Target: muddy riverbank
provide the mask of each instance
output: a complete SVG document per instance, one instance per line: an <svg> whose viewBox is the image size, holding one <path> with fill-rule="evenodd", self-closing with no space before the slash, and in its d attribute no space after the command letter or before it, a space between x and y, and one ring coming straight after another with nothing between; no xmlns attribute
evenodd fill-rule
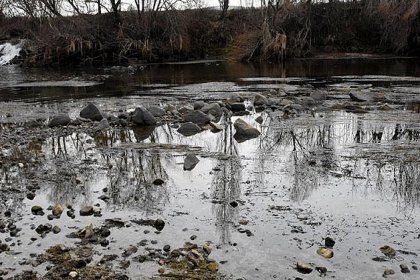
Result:
<svg viewBox="0 0 420 280"><path fill-rule="evenodd" d="M57 71L49 74L12 68L2 69L0 113L0 188L0 276L4 279L317 279L322 277L328 279L417 279L419 262L420 150L419 77L409 64L388 62L381 69L377 65L351 72L345 67L335 70L319 67L319 75L278 75L279 69L272 67L254 69L222 62L207 62L195 65L155 66L130 74L123 69L90 69L70 74ZM91 101L100 111L99 118L84 109Z"/></svg>

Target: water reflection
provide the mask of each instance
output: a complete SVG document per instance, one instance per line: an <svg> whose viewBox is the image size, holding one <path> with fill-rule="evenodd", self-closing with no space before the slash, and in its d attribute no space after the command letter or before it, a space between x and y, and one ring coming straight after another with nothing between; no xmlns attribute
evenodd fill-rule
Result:
<svg viewBox="0 0 420 280"><path fill-rule="evenodd" d="M231 118L224 116L221 121L225 126L225 130L217 134L216 152L228 156L218 161L214 169L214 173L211 185L212 195L212 199L218 203L213 204L213 212L216 218L216 227L220 234L220 240L222 244L230 243L232 227L238 220L238 209L234 203L240 199L241 193L240 183L241 181L241 171L242 169L238 151L238 144L234 138L233 124Z"/></svg>
<svg viewBox="0 0 420 280"><path fill-rule="evenodd" d="M0 180L2 193L7 193L5 203L0 206L1 211L21 207L25 194L24 186L39 183L45 191L48 205L57 203L78 205L98 203L98 196L104 195L103 207L110 211L129 209L148 215L160 213L169 206L172 187L176 184L170 174L178 174L182 170L175 157L193 149L202 156L211 157L214 165L202 166L193 171L200 176L190 179L195 183L211 171L211 188L212 212L222 244L229 243L234 226L239 218L239 211L234 202L242 203L243 176L254 176L256 182L245 186L253 193L268 191L287 197L294 202L300 203L325 186L331 187L331 192L337 192L336 184L349 184L355 193L360 193L367 197L382 197L385 208L388 200L397 204L398 211L407 213L420 206L420 163L418 156L420 130L416 121L401 115L357 115L341 112L333 112L319 115L285 119L278 115L263 112L263 123L259 126L261 137L240 144L233 138L234 130L231 117L223 116L221 123L226 128L218 133L206 131L191 137L184 137L168 124L156 127L140 128L112 128L105 132L93 133L76 133L54 136L42 141L33 141L15 151L11 149L6 156L28 161L32 158L42 160L45 156L46 164L33 170L20 169L16 166L2 166ZM22 191L15 195L9 195L12 185ZM155 186L152 182L156 179L162 179L164 184ZM253 120L256 116L251 116L246 120L258 126ZM280 184L286 188L276 188Z"/></svg>
<svg viewBox="0 0 420 280"><path fill-rule="evenodd" d="M257 164L263 166L273 152L287 161L285 167L290 177L290 184L286 179L285 184L290 186L289 191L289 199L298 202L305 200L319 187L321 182L328 183L331 176L340 178L344 180L351 179L355 190L364 185L375 186L373 192L388 197L393 196L398 203L400 210L404 211L419 206L419 195L418 170L420 163L415 153L418 146L420 130L414 122L402 122L397 118L391 118L384 122L375 117L371 119L345 113L327 114L324 118L314 118L303 120L287 120L265 113L265 119L262 125L262 139L259 144ZM259 176L264 176L265 172L258 172ZM256 181L264 182L264 178L260 178Z"/></svg>

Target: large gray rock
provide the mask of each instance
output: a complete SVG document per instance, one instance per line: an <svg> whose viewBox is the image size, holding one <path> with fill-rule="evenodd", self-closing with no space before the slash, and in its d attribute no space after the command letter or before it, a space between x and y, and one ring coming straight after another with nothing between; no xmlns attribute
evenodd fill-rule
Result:
<svg viewBox="0 0 420 280"><path fill-rule="evenodd" d="M234 138L239 142L243 142L250 139L258 137L261 133L254 127L243 120L239 118L235 121L234 126L236 133L234 134Z"/></svg>
<svg viewBox="0 0 420 280"><path fill-rule="evenodd" d="M218 103L213 103L205 105L203 108L202 108L199 110L207 114L209 114L213 116L216 122L218 122L220 119L223 113L222 109Z"/></svg>
<svg viewBox="0 0 420 280"><path fill-rule="evenodd" d="M137 107L134 112L131 119L133 123L137 124L138 125L156 125L157 122L154 116L146 109L142 107Z"/></svg>
<svg viewBox="0 0 420 280"><path fill-rule="evenodd" d="M206 104L204 101L195 101L193 104L194 110L198 110L204 107Z"/></svg>
<svg viewBox="0 0 420 280"><path fill-rule="evenodd" d="M183 115L185 115L193 111L194 111L194 107L190 105L186 105L178 109L178 112L182 114Z"/></svg>
<svg viewBox="0 0 420 280"><path fill-rule="evenodd" d="M232 103L228 103L229 108L233 111L237 112L238 111L245 111L246 109L245 104L241 102L236 102Z"/></svg>
<svg viewBox="0 0 420 280"><path fill-rule="evenodd" d="M50 127L65 126L70 124L71 122L71 121L70 117L66 114L60 114L55 116L49 121L48 126Z"/></svg>
<svg viewBox="0 0 420 280"><path fill-rule="evenodd" d="M206 114L200 111L192 111L188 113L183 117L185 122L191 122L196 124L200 126L204 126L205 125L211 121L211 118Z"/></svg>
<svg viewBox="0 0 420 280"><path fill-rule="evenodd" d="M162 108L155 106L151 106L146 109L155 117L163 117L161 116L165 115L165 111Z"/></svg>
<svg viewBox="0 0 420 280"><path fill-rule="evenodd" d="M195 166L199 163L199 159L193 154L188 154L184 160L184 162L183 169L189 171L195 168Z"/></svg>
<svg viewBox="0 0 420 280"><path fill-rule="evenodd" d="M80 113L80 117L87 119L89 119L95 121L99 121L103 119L103 116L101 112L94 104L90 103L88 103L88 105L82 109Z"/></svg>
<svg viewBox="0 0 420 280"><path fill-rule="evenodd" d="M188 123L183 123L177 131L181 134L185 136L191 136L196 134L202 131L200 127L194 123L190 122L186 122Z"/></svg>
<svg viewBox="0 0 420 280"><path fill-rule="evenodd" d="M268 99L264 96L260 94L256 94L254 98L254 106L263 106L268 104Z"/></svg>

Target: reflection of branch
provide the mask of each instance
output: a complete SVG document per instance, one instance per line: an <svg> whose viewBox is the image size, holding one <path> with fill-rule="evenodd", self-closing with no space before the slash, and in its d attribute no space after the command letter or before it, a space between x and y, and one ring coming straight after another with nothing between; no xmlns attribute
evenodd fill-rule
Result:
<svg viewBox="0 0 420 280"><path fill-rule="evenodd" d="M213 205L213 212L215 212L216 218L216 225L221 234L220 238L222 243L226 243L230 241L230 235L231 227L237 219L238 209L231 206L230 202L238 200L240 197L240 186L241 174L240 161L238 155L238 150L237 143L233 137L233 126L230 119L226 120L227 125L223 133L218 134L217 152L226 154L230 156L228 160L221 160L217 163L220 170L215 172L212 182L212 198L220 203Z"/></svg>

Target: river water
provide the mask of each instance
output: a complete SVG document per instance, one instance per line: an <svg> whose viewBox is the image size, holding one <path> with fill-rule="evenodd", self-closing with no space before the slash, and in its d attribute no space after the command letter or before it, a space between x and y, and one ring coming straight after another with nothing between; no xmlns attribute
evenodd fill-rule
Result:
<svg viewBox="0 0 420 280"><path fill-rule="evenodd" d="M135 71L126 68L42 69L25 69L13 66L0 66L0 119L2 136L0 146L5 160L17 146L22 155L15 155L26 166L25 160L43 163L31 169L3 163L1 167L0 187L3 191L4 203L0 206L1 218L8 209L22 230L17 238L8 241L11 253L0 253L0 269L14 275L25 269L35 269L42 275L44 267L34 267L22 261L29 259L31 253L40 253L50 246L61 243L74 247L74 240L64 237L68 233L91 223L100 226L106 219L117 218L127 222L142 218L162 218L167 224L161 233L145 233L142 227L131 223L129 227L112 229L109 247L97 246L98 255L113 253L121 255L121 250L144 239L158 241L150 247L161 248L168 243L173 248L179 248L195 234L198 245L210 240L214 247L211 257L220 262L220 272L231 279L320 279L316 270L309 275L300 274L295 268L297 260L328 268L326 279L381 279L385 269L394 269L393 279L419 279L420 228L420 115L416 105L420 98L420 61L413 59L386 59L304 60L289 61L286 65L251 65L221 61L146 65ZM302 96L317 92L327 92L327 100L290 118L277 110L249 108L250 114L240 117L261 131L260 137L240 143L235 140L233 123L239 116L228 118L222 117L223 131L215 133L208 130L187 138L176 131L176 122L169 121L152 128L114 127L96 134L78 130L52 130L42 136L25 133L25 124L38 120L43 121L58 113L67 113L74 119L89 100L93 101L103 112L116 115L139 106L183 106L196 100L212 101L225 100L234 92L243 96L247 105L251 105L254 94L259 93L275 98L281 92L288 96ZM46 216L31 216L31 207L37 204L47 207L58 203L78 209L86 205L96 205L102 209L102 217L64 217L49 222ZM391 96L393 103L364 104L356 110L348 110L349 93L353 91ZM123 271L133 279L148 279L157 273L158 265L154 262L139 263L132 260L130 266ZM62 233L31 241L37 234L29 226L47 222L61 226ZM335 240L334 257L328 260L316 253L328 235ZM185 155L193 151L201 160L192 171L184 171L182 167ZM397 256L378 262L374 258L383 256L379 248L387 244L397 250ZM34 183L39 187L33 200L27 199L25 190ZM408 265L411 273L401 273L400 264ZM164 185L156 186L150 183L157 178L163 179ZM9 234L0 232L0 240L4 243ZM106 187L109 200L100 200ZM9 136L21 143L7 142ZM259 115L264 120L260 123L254 121Z"/></svg>

